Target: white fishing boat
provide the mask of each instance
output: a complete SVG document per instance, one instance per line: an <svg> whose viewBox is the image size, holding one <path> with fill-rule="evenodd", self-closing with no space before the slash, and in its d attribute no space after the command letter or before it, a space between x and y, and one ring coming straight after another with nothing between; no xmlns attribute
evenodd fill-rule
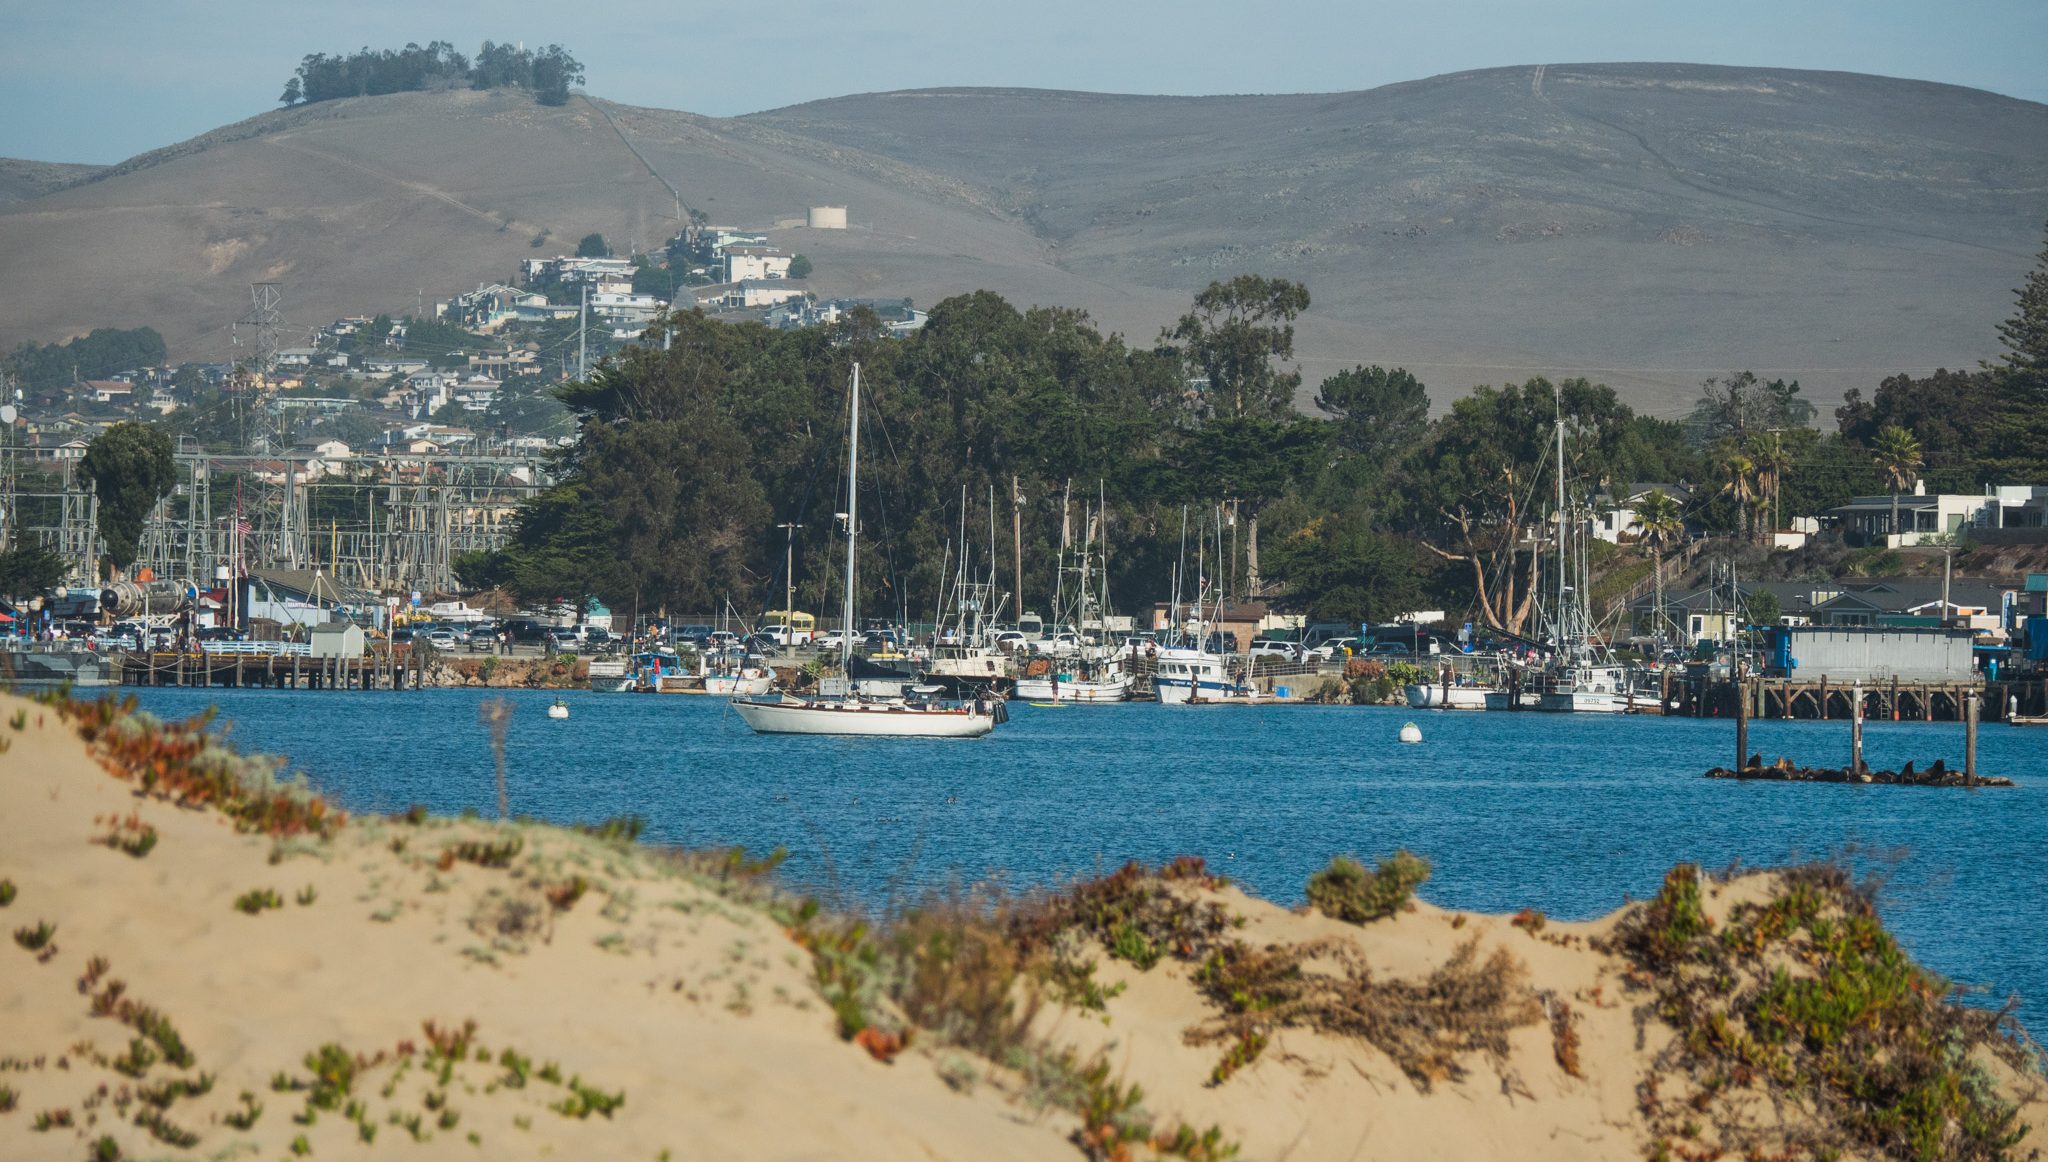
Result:
<svg viewBox="0 0 2048 1162"><path fill-rule="evenodd" d="M1542 675L1537 693L1537 709L1556 712L1620 713L1657 702L1654 695L1645 703L1634 696L1629 669L1615 662L1605 644L1596 636L1586 595L1589 570L1584 544L1568 544L1568 533L1576 523L1570 517L1566 487L1564 423L1561 414L1556 425L1557 530L1556 539L1558 588L1552 628L1557 651Z"/></svg>
<svg viewBox="0 0 2048 1162"><path fill-rule="evenodd" d="M750 728L759 733L952 738L985 736L1008 717L1000 700L948 701L935 696L936 687L913 687L899 698L871 699L852 693L835 696L758 695L735 697L730 703ZM860 413L859 364L853 366L850 386L847 497L847 562L842 626L857 626L855 598L857 575L859 417ZM852 634L842 634L842 666L853 657Z"/></svg>
<svg viewBox="0 0 2048 1162"><path fill-rule="evenodd" d="M1012 697L1019 700L1038 702L1111 703L1128 701L1134 680L1130 674L1117 672L1089 675L1064 672L1057 666L1042 676L1017 678L1012 688Z"/></svg>
<svg viewBox="0 0 2048 1162"><path fill-rule="evenodd" d="M1252 688L1236 680L1229 673L1228 658L1199 648L1171 647L1160 649L1153 681L1155 700L1161 704L1189 704L1253 701Z"/></svg>

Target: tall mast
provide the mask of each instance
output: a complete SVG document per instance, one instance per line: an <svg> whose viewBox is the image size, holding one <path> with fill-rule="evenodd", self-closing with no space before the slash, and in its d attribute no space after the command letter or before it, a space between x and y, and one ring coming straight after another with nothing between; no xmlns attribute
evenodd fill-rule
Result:
<svg viewBox="0 0 2048 1162"><path fill-rule="evenodd" d="M1564 423L1562 419L1560 394L1556 423L1557 533L1558 610L1559 644L1561 653L1566 647L1568 639L1576 632L1575 621L1568 614L1567 593L1569 587L1566 563L1566 512Z"/></svg>
<svg viewBox="0 0 2048 1162"><path fill-rule="evenodd" d="M860 392L859 365L856 361L852 369L849 415L848 528L846 587L843 606L842 667L843 672L850 661L855 620L856 547L858 527L857 510L858 424Z"/></svg>

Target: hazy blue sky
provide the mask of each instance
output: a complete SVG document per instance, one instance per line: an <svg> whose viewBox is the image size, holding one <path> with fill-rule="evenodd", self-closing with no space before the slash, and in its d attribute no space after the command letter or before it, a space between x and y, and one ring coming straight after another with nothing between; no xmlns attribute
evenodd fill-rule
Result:
<svg viewBox="0 0 2048 1162"><path fill-rule="evenodd" d="M868 5L852 0L709 5L681 0L620 0L575 4L521 0L338 0L318 5L258 0L0 0L0 156L107 163L270 109L302 55L446 39L470 55L484 39L564 44L586 64L592 94L633 103L725 116L854 92L950 85L996 85L1180 94L1349 90L1480 67L1591 61L1674 61L1848 70L1949 82L2047 102L2048 0L1348 0L903 0Z"/></svg>

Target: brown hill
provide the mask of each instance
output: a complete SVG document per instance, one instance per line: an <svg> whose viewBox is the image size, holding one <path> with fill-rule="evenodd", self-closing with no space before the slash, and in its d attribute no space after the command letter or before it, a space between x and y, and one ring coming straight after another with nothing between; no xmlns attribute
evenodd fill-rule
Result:
<svg viewBox="0 0 2048 1162"><path fill-rule="evenodd" d="M48 193L101 172L104 167L94 165L42 162L0 157L0 206Z"/></svg>
<svg viewBox="0 0 2048 1162"><path fill-rule="evenodd" d="M112 168L95 180L0 207L1 344L61 338L97 325L156 325L181 356L222 355L251 280L281 281L289 321L309 327L341 314L393 310L509 275L519 258L559 251L593 229L624 246L654 246L675 228L676 196L725 225L769 227L817 204L848 204L853 230L775 229L776 241L813 257L819 293L902 294L922 303L985 286L1019 301L1084 306L1107 326L1147 339L1208 280L1248 269L1305 280L1316 297L1298 342L1310 382L1352 361L1408 364L1444 398L1466 385L1538 373L1589 373L1657 412L1683 409L1703 375L1741 367L1798 376L1822 403L1891 371L1965 365L1996 350L1992 328L2035 252L2048 195L2048 107L1949 86L1846 74L1674 65L1597 65L1488 70L1338 95L1172 98L1007 90L940 90L855 96L727 120L585 100L548 110L510 93L402 94L270 113Z"/></svg>

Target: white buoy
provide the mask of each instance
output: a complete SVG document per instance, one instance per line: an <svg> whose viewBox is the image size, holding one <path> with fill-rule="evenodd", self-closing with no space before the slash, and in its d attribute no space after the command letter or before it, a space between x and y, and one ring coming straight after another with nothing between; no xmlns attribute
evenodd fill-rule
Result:
<svg viewBox="0 0 2048 1162"><path fill-rule="evenodd" d="M1423 736L1418 726L1412 722L1407 722L1401 728L1399 734L1399 741L1405 744L1420 744L1423 740Z"/></svg>
<svg viewBox="0 0 2048 1162"><path fill-rule="evenodd" d="M547 710L548 717L555 719L567 719L570 715L569 708L565 701L557 699Z"/></svg>

